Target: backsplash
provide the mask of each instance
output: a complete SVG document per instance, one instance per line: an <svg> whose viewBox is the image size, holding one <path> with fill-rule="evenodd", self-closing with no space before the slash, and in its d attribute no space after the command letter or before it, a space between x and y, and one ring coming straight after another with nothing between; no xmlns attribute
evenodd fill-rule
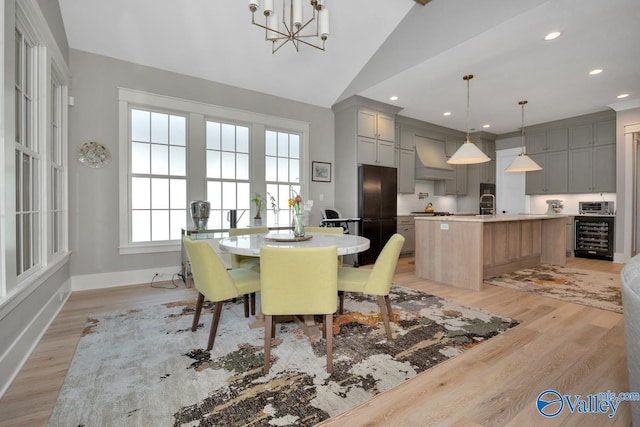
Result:
<svg viewBox="0 0 640 427"><path fill-rule="evenodd" d="M439 211L456 212L456 196L434 196L434 182L430 181L419 181L417 180L415 184L415 194L397 194L397 214L407 214L416 211L423 211L428 203L432 203L435 211ZM418 199L418 193L427 193L430 195L422 199Z"/></svg>
<svg viewBox="0 0 640 427"><path fill-rule="evenodd" d="M546 213L548 206L545 200L554 199L558 199L563 201L564 208L562 214L575 215L579 214L579 208L578 203L581 201L597 201L601 200L612 201L616 201L616 193L589 193L587 194L568 194L542 195L530 196L530 213L539 214Z"/></svg>

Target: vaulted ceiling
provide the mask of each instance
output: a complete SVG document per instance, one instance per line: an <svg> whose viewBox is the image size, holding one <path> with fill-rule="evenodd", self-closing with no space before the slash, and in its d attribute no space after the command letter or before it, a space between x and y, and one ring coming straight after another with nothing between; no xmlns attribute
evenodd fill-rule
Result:
<svg viewBox="0 0 640 427"><path fill-rule="evenodd" d="M333 104L354 94L403 107L401 115L465 131L466 85L461 76L471 73L469 128L502 134L518 130L521 123L519 100L527 99L526 124L530 125L605 110L612 104L640 105L640 2L633 0L433 0L422 5L413 0L324 0L330 15L330 35L325 52L304 46L297 52L289 44L273 55L262 29L252 26L247 1L239 0L59 0L70 48L90 52L329 108ZM544 41L544 36L553 30L563 34L555 41ZM599 67L603 72L592 77L588 72ZM630 94L622 100L615 97L624 93ZM392 95L399 96L397 101L388 100Z"/></svg>

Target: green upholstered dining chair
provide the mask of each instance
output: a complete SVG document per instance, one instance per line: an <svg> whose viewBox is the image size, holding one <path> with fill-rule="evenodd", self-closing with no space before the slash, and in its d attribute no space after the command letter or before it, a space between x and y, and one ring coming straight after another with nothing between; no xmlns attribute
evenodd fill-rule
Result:
<svg viewBox="0 0 640 427"><path fill-rule="evenodd" d="M261 250L260 263L262 311L265 317L265 341L263 374L268 374L270 367L271 337L275 337L274 315L324 315L323 328L323 336L326 340L327 362L327 372L332 373L333 315L336 311L337 273L337 246L303 248L262 246Z"/></svg>
<svg viewBox="0 0 640 427"><path fill-rule="evenodd" d="M207 350L212 350L224 302L230 299L260 291L260 276L258 272L248 269L242 268L227 270L219 256L207 242L194 240L185 235L183 241L191 267L195 287L199 293L192 326L192 331L196 331L205 297L215 303L215 307L212 322L208 343ZM245 300L245 317L248 317L248 307Z"/></svg>
<svg viewBox="0 0 640 427"><path fill-rule="evenodd" d="M232 268L246 268L253 269L259 272L260 261L258 257L233 254L231 258L232 264ZM264 234L268 233L268 227L252 227L250 228L233 228L229 229L229 237L244 235L255 234Z"/></svg>
<svg viewBox="0 0 640 427"><path fill-rule="evenodd" d="M392 314L391 303L389 297L389 292L395 272L401 249L405 239L402 235L396 233L387 242L378 256L372 269L342 267L338 269L338 292L340 303L338 312L342 315L344 303L344 292L359 292L364 294L377 296L379 306L388 339L393 340L389 323Z"/></svg>

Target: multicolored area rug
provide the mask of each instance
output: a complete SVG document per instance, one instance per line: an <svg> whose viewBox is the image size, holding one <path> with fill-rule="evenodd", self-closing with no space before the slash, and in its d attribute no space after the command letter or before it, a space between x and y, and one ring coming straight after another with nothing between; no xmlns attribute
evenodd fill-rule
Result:
<svg viewBox="0 0 640 427"><path fill-rule="evenodd" d="M544 296L616 312L622 313L622 309L620 278L619 274L610 273L548 265L543 265L524 269L511 273L501 275L484 280L485 283L522 291L531 292Z"/></svg>
<svg viewBox="0 0 640 427"><path fill-rule="evenodd" d="M294 322L278 324L270 372L267 376L262 375L264 333L262 328L250 329L241 302L225 304L214 348L210 353L201 349L206 345L211 317L210 310L201 317L204 325L191 333L194 301L94 316L88 321L49 422L49 426L104 426L108 425L137 426L268 426L310 426L350 409L440 363L517 325L516 321L483 311L466 307L426 294L393 286L391 296L395 322L391 324L395 339L387 342L375 299L347 293L345 300L345 315L335 318L333 375L326 372L326 356L324 339L311 341Z"/></svg>

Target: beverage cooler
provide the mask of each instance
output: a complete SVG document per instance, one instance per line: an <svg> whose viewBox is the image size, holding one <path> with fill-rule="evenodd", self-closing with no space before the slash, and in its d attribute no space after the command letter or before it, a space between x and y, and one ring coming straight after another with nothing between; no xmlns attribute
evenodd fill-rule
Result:
<svg viewBox="0 0 640 427"><path fill-rule="evenodd" d="M575 239L574 252L576 257L600 259L612 261L614 252L614 216L577 216L575 219Z"/></svg>

